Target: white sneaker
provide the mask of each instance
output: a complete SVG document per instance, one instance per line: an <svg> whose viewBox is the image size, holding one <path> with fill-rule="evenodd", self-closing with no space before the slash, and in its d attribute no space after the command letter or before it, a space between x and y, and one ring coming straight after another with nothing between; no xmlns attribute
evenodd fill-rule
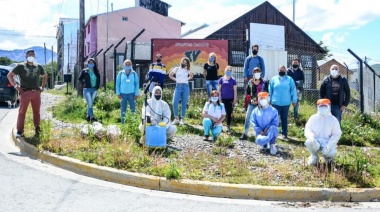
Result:
<svg viewBox="0 0 380 212"><path fill-rule="evenodd" d="M319 159L319 158L314 156L310 156L308 161L308 165L316 165L318 163Z"/></svg>
<svg viewBox="0 0 380 212"><path fill-rule="evenodd" d="M185 123L184 119L181 119L180 122L181 125L184 125Z"/></svg>
<svg viewBox="0 0 380 212"><path fill-rule="evenodd" d="M175 118L171 124L173 125L177 125L179 123L179 119L177 118Z"/></svg>
<svg viewBox="0 0 380 212"><path fill-rule="evenodd" d="M275 144L271 144L270 147L270 154L272 155L276 155L277 151Z"/></svg>

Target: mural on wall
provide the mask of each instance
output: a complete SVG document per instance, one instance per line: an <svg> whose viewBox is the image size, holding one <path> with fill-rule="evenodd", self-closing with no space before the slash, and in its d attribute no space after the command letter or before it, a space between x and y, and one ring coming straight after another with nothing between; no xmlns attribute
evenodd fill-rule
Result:
<svg viewBox="0 0 380 212"><path fill-rule="evenodd" d="M224 70L228 63L228 40L212 40L190 39L152 39L153 50L152 59L155 60L155 55L159 53L162 55L162 62L166 65L168 73L174 68L179 66L181 58L185 57L189 58L191 65L191 70L196 77L203 74L203 68L204 64L208 61L209 55L213 51L216 55L216 61L219 65L218 75L224 75Z"/></svg>

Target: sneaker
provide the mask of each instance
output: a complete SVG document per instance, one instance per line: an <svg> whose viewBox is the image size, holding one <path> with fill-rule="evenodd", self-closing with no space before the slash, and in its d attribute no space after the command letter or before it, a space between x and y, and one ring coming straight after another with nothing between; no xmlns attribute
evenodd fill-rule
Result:
<svg viewBox="0 0 380 212"><path fill-rule="evenodd" d="M16 138L23 137L23 133L21 131L17 131L16 136Z"/></svg>
<svg viewBox="0 0 380 212"><path fill-rule="evenodd" d="M240 138L239 136L239 140L247 140L247 135L243 134Z"/></svg>
<svg viewBox="0 0 380 212"><path fill-rule="evenodd" d="M334 160L334 158L330 157L326 157L325 155L324 159L326 163L327 162L329 164L331 164Z"/></svg>
<svg viewBox="0 0 380 212"><path fill-rule="evenodd" d="M215 142L217 141L217 137L213 137L212 141L213 139L213 142Z"/></svg>
<svg viewBox="0 0 380 212"><path fill-rule="evenodd" d="M207 135L205 135L203 139L203 141L209 141L209 136Z"/></svg>
<svg viewBox="0 0 380 212"><path fill-rule="evenodd" d="M226 132L230 132L231 131L230 126L227 126L226 131Z"/></svg>
<svg viewBox="0 0 380 212"><path fill-rule="evenodd" d="M177 125L179 122L178 118L176 118L176 120L175 118L171 124L173 125Z"/></svg>
<svg viewBox="0 0 380 212"><path fill-rule="evenodd" d="M270 147L270 154L272 155L276 155L277 151L275 144L271 144Z"/></svg>
<svg viewBox="0 0 380 212"><path fill-rule="evenodd" d="M281 135L281 139L284 140L288 140L288 137L285 135Z"/></svg>
<svg viewBox="0 0 380 212"><path fill-rule="evenodd" d="M90 121L93 122L98 122L98 120L97 119L93 117L93 119L92 117Z"/></svg>
<svg viewBox="0 0 380 212"><path fill-rule="evenodd" d="M90 116L88 114L86 117L86 121L89 122L90 122Z"/></svg>
<svg viewBox="0 0 380 212"><path fill-rule="evenodd" d="M308 165L317 165L317 164L319 160L319 158L314 156L310 156L308 161Z"/></svg>
<svg viewBox="0 0 380 212"><path fill-rule="evenodd" d="M184 119L181 119L180 122L181 125L184 125L185 123Z"/></svg>

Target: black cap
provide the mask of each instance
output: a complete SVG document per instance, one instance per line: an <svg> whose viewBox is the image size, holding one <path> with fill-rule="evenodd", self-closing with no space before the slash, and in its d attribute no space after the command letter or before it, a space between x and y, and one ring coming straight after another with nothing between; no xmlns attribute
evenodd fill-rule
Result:
<svg viewBox="0 0 380 212"><path fill-rule="evenodd" d="M26 52L27 55L29 52L33 52L34 54L34 50L32 49L28 49Z"/></svg>

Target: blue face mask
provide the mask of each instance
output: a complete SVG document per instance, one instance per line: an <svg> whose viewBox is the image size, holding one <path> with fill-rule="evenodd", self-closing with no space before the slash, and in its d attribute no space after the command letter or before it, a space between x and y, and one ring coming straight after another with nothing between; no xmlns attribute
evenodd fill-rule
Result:
<svg viewBox="0 0 380 212"><path fill-rule="evenodd" d="M231 76L232 74L232 72L230 71L226 71L226 76Z"/></svg>
<svg viewBox="0 0 380 212"><path fill-rule="evenodd" d="M94 68L94 64L90 63L88 64L88 68L93 69Z"/></svg>
<svg viewBox="0 0 380 212"><path fill-rule="evenodd" d="M131 66L124 66L124 69L127 70L131 70Z"/></svg>
<svg viewBox="0 0 380 212"><path fill-rule="evenodd" d="M212 97L210 98L213 103L214 103L218 101L218 97Z"/></svg>
<svg viewBox="0 0 380 212"><path fill-rule="evenodd" d="M209 60L210 62L214 62L215 60L215 58L214 57L210 57Z"/></svg>

